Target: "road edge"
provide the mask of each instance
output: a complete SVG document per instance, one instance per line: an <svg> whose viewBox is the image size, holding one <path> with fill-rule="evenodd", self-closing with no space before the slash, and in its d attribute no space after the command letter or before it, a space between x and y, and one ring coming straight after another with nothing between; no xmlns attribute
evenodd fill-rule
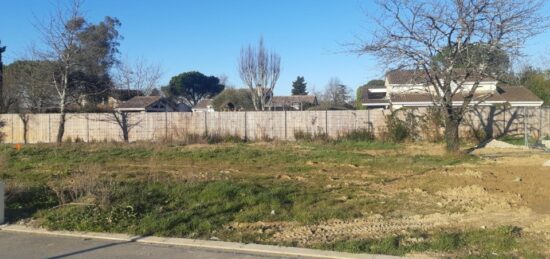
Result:
<svg viewBox="0 0 550 259"><path fill-rule="evenodd" d="M293 256L315 258L346 259L354 259L358 258L373 259L384 259L399 258L399 257L384 255L358 254L301 248L254 244L247 244L231 242L206 240L200 240L180 238L169 238L150 236L133 236L125 234L98 233L94 232L58 231L51 231L44 229L20 225L9 225L0 225L0 231L34 234L68 237L83 238L106 240L126 242L133 242L145 244L188 247L227 251L242 252L257 254L281 256Z"/></svg>

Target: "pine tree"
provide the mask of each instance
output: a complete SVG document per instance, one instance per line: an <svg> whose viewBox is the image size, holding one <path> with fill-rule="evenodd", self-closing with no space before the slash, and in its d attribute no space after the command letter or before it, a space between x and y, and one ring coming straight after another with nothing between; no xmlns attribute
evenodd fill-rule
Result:
<svg viewBox="0 0 550 259"><path fill-rule="evenodd" d="M293 82L292 87L292 95L308 95L308 92L306 91L307 85L303 76L298 76L296 80L296 81Z"/></svg>

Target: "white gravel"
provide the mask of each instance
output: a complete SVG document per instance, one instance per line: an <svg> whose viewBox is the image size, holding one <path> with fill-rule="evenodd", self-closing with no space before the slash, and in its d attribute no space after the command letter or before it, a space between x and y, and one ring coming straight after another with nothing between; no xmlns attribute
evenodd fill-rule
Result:
<svg viewBox="0 0 550 259"><path fill-rule="evenodd" d="M525 149L525 147L511 144L501 141L494 139L492 140L483 147L486 148L497 148L514 149Z"/></svg>

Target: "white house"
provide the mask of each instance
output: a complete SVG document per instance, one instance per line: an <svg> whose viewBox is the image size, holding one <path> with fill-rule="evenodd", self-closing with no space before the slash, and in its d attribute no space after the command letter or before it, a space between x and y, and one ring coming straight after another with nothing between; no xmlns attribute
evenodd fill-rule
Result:
<svg viewBox="0 0 550 259"><path fill-rule="evenodd" d="M433 85L428 85L424 75L421 71L409 70L396 70L387 72L384 86L377 86L368 88L363 91L361 100L364 107L369 108L389 108L398 109L404 107L426 107L434 105L434 97L436 93ZM489 106L501 104L507 104L513 107L541 106L543 101L526 88L521 86L499 86L497 80L490 78L481 78L472 103L473 104ZM464 98L460 93L467 93L474 86L474 80L466 81L462 84L463 90L454 95L452 104L457 106L462 105ZM454 82L451 86L457 88Z"/></svg>

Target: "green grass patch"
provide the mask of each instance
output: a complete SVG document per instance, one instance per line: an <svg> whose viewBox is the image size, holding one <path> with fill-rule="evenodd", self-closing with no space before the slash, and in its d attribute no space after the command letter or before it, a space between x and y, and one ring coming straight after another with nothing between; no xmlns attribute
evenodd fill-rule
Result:
<svg viewBox="0 0 550 259"><path fill-rule="evenodd" d="M328 244L318 244L312 247L316 248L332 250L355 253L363 253L397 255L401 256L413 252L431 252L453 257L482 258L514 258L519 257L542 258L542 255L532 250L532 247L524 247L522 238L521 229L513 226L502 226L494 229L480 230L471 230L456 232L450 232L444 231L433 233L414 233L410 235L398 235L380 239L349 240L339 241Z"/></svg>

